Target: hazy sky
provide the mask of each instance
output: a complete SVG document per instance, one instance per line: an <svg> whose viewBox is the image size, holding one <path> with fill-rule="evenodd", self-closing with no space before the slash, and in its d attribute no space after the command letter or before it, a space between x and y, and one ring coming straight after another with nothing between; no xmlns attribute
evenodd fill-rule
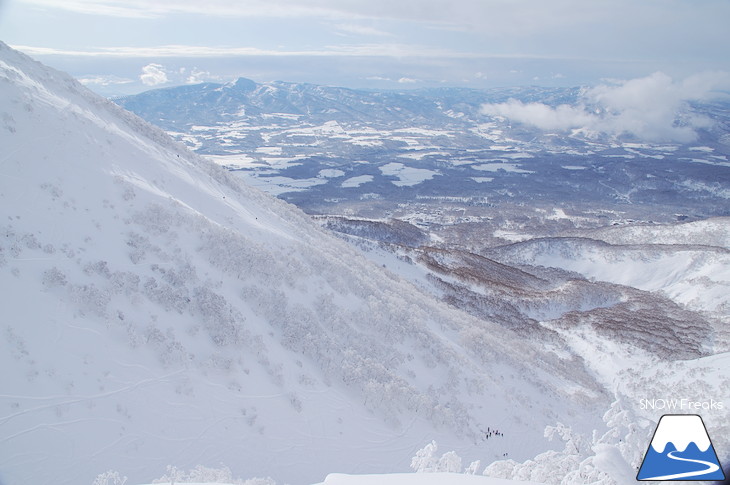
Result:
<svg viewBox="0 0 730 485"><path fill-rule="evenodd" d="M387 88L442 86L570 85L595 84L604 78L625 79L647 76L658 71L679 79L704 71L730 71L730 0L169 0L0 0L0 39L47 64L73 74L93 89L108 94L205 81L227 81L243 75L258 81L282 80L354 87Z"/></svg>

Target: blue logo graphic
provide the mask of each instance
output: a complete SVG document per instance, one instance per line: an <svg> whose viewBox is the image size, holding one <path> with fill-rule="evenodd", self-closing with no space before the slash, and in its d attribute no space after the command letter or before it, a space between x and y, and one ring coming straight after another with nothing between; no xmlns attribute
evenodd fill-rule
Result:
<svg viewBox="0 0 730 485"><path fill-rule="evenodd" d="M640 469L636 479L640 481L701 480L724 480L725 476L701 417L697 415L663 415L659 422Z"/></svg>

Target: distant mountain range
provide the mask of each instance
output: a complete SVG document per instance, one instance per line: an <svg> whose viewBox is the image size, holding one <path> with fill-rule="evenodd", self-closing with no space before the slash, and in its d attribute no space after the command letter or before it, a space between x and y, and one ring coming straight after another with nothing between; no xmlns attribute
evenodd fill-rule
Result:
<svg viewBox="0 0 730 485"><path fill-rule="evenodd" d="M277 82L260 84L244 79L228 84L204 84L156 90L115 100L121 105L162 128L189 147L244 177L247 182L293 203L311 213L381 216L396 204L423 203L450 206L450 199L459 198L470 206L481 206L481 218L495 218L524 203L549 213L557 207L598 226L613 222L640 221L668 222L730 215L727 202L730 197L730 104L722 101L688 104L677 121L694 116L713 121L697 131L697 140L691 143L647 142L628 134L587 133L583 131L547 131L485 113L482 106L514 100L549 107L576 105L581 98L581 89L527 87L484 90L449 88L399 92L358 90L303 84ZM537 222L539 214L521 213ZM539 225L552 225L543 219Z"/></svg>
<svg viewBox="0 0 730 485"><path fill-rule="evenodd" d="M554 88L511 88L484 90L456 88L431 89L408 91L367 91L300 83L274 82L260 84L241 77L236 82L225 84L209 83L152 90L137 95L115 98L115 102L146 119L170 130L197 125L211 125L223 122L258 121L261 126L267 125L274 115L289 115L288 120L297 119L315 124L335 121L340 124L365 123L382 127L466 125L478 118L480 106L485 103L506 101L512 98L558 104L574 102L579 90Z"/></svg>

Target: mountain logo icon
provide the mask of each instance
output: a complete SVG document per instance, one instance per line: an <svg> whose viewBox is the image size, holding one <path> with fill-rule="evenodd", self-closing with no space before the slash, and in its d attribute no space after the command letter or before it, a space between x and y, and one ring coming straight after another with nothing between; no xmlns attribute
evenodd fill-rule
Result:
<svg viewBox="0 0 730 485"><path fill-rule="evenodd" d="M637 476L637 481L704 480L724 480L725 477L703 421L699 415L664 415L660 419Z"/></svg>

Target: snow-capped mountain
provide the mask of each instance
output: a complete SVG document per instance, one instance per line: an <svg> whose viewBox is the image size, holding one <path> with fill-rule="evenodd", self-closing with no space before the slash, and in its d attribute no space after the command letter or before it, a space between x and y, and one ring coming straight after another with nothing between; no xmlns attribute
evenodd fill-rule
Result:
<svg viewBox="0 0 730 485"><path fill-rule="evenodd" d="M116 102L146 119L154 119L167 129L174 130L184 127L229 123L242 120L253 122L263 128L273 119L280 123L305 118L309 121L322 124L333 121L342 124L377 121L382 126L397 126L415 123L436 126L459 122L460 118L472 119L477 115L481 105L487 102L501 102L516 97L526 100L547 100L553 104L568 102L576 98L578 89L548 89L538 88L496 89L485 91L453 88L410 91L368 91L301 83L279 82L257 83L249 79L242 78L227 84L209 83L151 90L137 95L116 98Z"/></svg>
<svg viewBox="0 0 730 485"><path fill-rule="evenodd" d="M45 67L4 45L0 46L0 142L3 147L0 175L0 283L3 309L0 360L0 480L4 483L90 483L95 475L110 468L123 470L133 484L151 479L168 465L229 464L240 476L267 475L289 483L313 483L334 470L353 472L404 470L413 451L434 437L469 458L492 459L508 455L523 460L551 446L542 436L544 427L562 419L585 431L597 425L609 394L571 351L557 353L500 326L451 308L362 257L356 250L327 233L296 208L242 184L229 172L191 153L157 129L90 92L69 77ZM504 437L485 440L485 429L500 429Z"/></svg>

